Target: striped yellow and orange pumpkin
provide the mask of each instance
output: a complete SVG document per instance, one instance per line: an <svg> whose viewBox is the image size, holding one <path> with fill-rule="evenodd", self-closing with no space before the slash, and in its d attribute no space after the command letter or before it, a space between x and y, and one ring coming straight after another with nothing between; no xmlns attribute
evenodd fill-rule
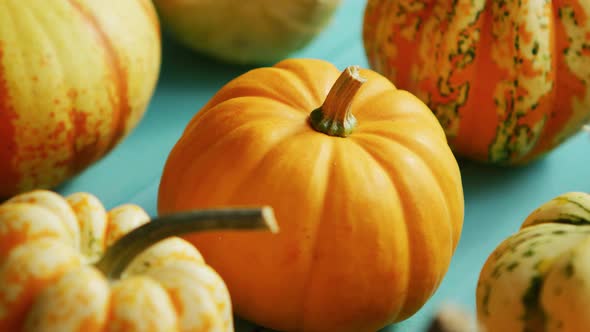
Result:
<svg viewBox="0 0 590 332"><path fill-rule="evenodd" d="M0 196L4 198L34 188L46 188L53 187L83 170L110 151L140 120L152 95L159 72L161 43L159 23L152 3L148 0L58 0L52 1L6 0L0 2Z"/></svg>
<svg viewBox="0 0 590 332"><path fill-rule="evenodd" d="M590 6L584 1L393 1L369 0L365 12L363 33L366 53L371 66L392 80L398 87L413 92L429 105L445 129L450 145L457 154L471 159L494 164L524 164L548 152L579 131L590 118Z"/></svg>

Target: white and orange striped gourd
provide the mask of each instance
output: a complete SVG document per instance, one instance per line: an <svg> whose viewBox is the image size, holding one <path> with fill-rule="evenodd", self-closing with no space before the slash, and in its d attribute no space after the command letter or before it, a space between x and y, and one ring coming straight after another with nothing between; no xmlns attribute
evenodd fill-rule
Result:
<svg viewBox="0 0 590 332"><path fill-rule="evenodd" d="M144 332L176 331L181 332L196 331L225 332L234 331L230 296L224 282L214 270L206 264L197 249L187 242L177 237L166 237L159 241L155 232L146 232L135 243L121 243L125 237L147 225L150 218L138 205L126 204L107 211L96 197L87 193L76 193L65 198L51 191L39 190L19 195L0 205L0 331L26 332L63 331L125 331ZM133 255L130 248L139 244L148 248L132 258L118 276L110 270L113 265L110 258ZM154 221L152 228L175 227L175 222L162 222L159 226ZM259 219L273 219L267 208ZM249 227L263 227L253 222Z"/></svg>

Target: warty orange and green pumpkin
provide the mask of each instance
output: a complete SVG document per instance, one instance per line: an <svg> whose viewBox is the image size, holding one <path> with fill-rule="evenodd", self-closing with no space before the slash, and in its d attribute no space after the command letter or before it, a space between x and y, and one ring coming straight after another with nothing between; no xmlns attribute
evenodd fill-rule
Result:
<svg viewBox="0 0 590 332"><path fill-rule="evenodd" d="M399 87L414 93L431 108L444 128L452 149L457 155L482 162L503 165L524 164L544 155L577 133L590 117L590 3L581 0L525 1L431 1L369 0L366 7L363 26L364 47L371 67L389 78Z"/></svg>
<svg viewBox="0 0 590 332"><path fill-rule="evenodd" d="M138 123L145 111L152 95L159 74L161 45L159 22L151 0L61 0L47 1L25 0L0 0L0 198L7 198L15 194L36 188L52 188L82 171L101 158L116 146Z"/></svg>

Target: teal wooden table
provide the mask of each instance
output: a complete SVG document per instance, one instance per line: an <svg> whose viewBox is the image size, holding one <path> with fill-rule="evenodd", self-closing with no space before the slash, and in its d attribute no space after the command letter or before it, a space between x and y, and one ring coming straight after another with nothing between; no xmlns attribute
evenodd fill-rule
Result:
<svg viewBox="0 0 590 332"><path fill-rule="evenodd" d="M590 191L590 135L579 134L543 159L529 166L517 168L496 168L460 161L465 195L465 217L463 233L449 270L439 289L427 304L413 317L383 331L424 331L433 314L443 302L458 303L475 312L475 288L480 268L491 251L507 236L516 231L526 215L543 202L567 191ZM80 191L91 192L101 199L107 208L128 202L140 204L152 215L156 215L156 202L159 180L167 155L189 120L214 93L231 79L251 69L217 62L189 51L165 38L163 42L163 63L157 89L145 117L135 131L108 156L79 176L57 189L64 194ZM344 0L331 25L306 48L291 56L320 58L330 61L340 68L353 64L367 66L361 38L362 18L365 0ZM237 332L251 332L254 328L247 323L237 320Z"/></svg>

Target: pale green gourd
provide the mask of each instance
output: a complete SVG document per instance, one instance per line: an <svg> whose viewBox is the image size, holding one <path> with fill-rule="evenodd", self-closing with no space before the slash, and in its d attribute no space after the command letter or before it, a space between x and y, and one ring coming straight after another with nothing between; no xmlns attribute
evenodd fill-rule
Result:
<svg viewBox="0 0 590 332"><path fill-rule="evenodd" d="M244 64L258 64L275 62L304 47L320 32L326 27L341 1L337 0L154 0L164 27L181 43L197 51L228 62Z"/></svg>

